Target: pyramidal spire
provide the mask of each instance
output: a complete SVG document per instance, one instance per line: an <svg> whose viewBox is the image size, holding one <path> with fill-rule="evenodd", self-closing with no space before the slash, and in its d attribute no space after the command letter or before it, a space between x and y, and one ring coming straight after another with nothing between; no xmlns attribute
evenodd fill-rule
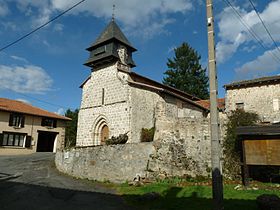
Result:
<svg viewBox="0 0 280 210"><path fill-rule="evenodd" d="M132 58L132 53L137 51L131 44L126 37L117 24L115 20L115 4L113 4L112 13L112 19L103 31L91 45L87 49L90 53L89 59L86 61L85 65L95 69L111 63L111 64L117 61L120 61L125 64L131 67L135 67L135 64Z"/></svg>

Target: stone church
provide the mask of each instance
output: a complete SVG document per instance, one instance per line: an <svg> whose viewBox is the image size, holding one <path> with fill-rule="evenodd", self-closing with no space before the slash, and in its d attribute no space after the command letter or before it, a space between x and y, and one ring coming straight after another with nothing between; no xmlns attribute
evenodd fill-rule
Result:
<svg viewBox="0 0 280 210"><path fill-rule="evenodd" d="M92 45L87 49L90 55L85 65L91 68L90 76L82 83L82 99L78 119L78 125L76 147L69 150L58 151L56 155L56 167L63 172L81 178L101 181L108 180L114 182L132 181L135 177L154 178L197 176L210 176L211 168L211 148L209 110L209 100L203 100L135 73L132 69L136 65L133 60L133 54L136 50L122 32L113 19ZM225 130L226 114L235 109L243 108L247 111L256 111L265 121L274 122L279 121L280 108L280 76L249 81L237 82L225 86L227 93L226 99L219 99L218 104L220 120L221 143L222 143ZM129 139L126 144L99 146L104 144L106 139L126 133ZM141 134L142 128L155 128L155 132L153 142L141 142Z"/></svg>
<svg viewBox="0 0 280 210"><path fill-rule="evenodd" d="M162 114L168 118L174 118L178 119L187 117L191 119L202 119L207 118L208 110L201 102L199 98L165 85L133 72L132 68L136 65L133 59L133 54L136 50L128 40L114 20L112 20L101 34L91 46L87 48L90 55L85 65L91 68L91 75L81 84L82 92L82 98L78 121L77 146L87 146L100 145L104 144L106 139L115 136L127 133L129 138L127 143L139 143L142 128L150 128L155 127L156 122ZM191 131L189 136L193 136ZM157 129L156 133L160 132Z"/></svg>

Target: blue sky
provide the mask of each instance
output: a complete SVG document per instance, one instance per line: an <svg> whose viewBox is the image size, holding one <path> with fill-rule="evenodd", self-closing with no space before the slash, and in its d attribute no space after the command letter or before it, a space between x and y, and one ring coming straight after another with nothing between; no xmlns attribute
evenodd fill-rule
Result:
<svg viewBox="0 0 280 210"><path fill-rule="evenodd" d="M109 22L112 15L112 5L116 4L115 15L116 21L132 44L138 50L133 56L137 66L134 71L157 81L161 81L166 70L166 59L173 57L173 49L183 42L188 42L201 56L201 62L203 66L207 67L207 38L205 0L199 0L115 0L87 0L73 10L27 38L0 53L0 97L25 100L33 105L55 112L62 113L68 108L74 109L80 107L81 93L80 84L90 75L90 69L83 64L89 55L85 49L95 40ZM219 87L219 96L224 97L223 85L237 80L248 79L264 76L276 75L280 73L280 51L269 37L249 2L242 0L229 0L242 17L247 26L253 30L261 40L263 47L256 41L240 21L232 8L227 5L224 0L214 0L217 66ZM4 46L49 20L74 4L79 0L0 0L0 47ZM280 0L268 1L254 0L253 2L276 43L280 43Z"/></svg>

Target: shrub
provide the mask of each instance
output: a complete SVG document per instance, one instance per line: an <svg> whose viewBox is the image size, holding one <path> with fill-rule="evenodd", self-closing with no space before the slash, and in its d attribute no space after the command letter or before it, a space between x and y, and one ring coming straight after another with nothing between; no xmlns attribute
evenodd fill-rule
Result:
<svg viewBox="0 0 280 210"><path fill-rule="evenodd" d="M242 154L242 147L241 142L236 133L236 128L240 126L248 126L255 125L259 120L259 116L255 113L250 112L246 112L243 110L234 110L236 111L231 111L230 115L228 117L228 121L226 125L226 133L224 142L223 146L224 146L225 161L223 162L225 163L224 167L227 172L233 177L231 178L236 178L239 176L240 172L240 158Z"/></svg>
<svg viewBox="0 0 280 210"><path fill-rule="evenodd" d="M106 145L122 144L125 144L127 142L128 138L128 136L126 132L125 134L121 134L117 137L113 136L105 141Z"/></svg>
<svg viewBox="0 0 280 210"><path fill-rule="evenodd" d="M149 142L153 141L155 130L155 128L153 127L149 129L147 128L142 128L141 132L141 136L140 141L143 142Z"/></svg>
<svg viewBox="0 0 280 210"><path fill-rule="evenodd" d="M243 110L234 110L236 111L231 111L230 115L229 115L227 124L226 125L226 135L224 144L225 148L225 150L231 152L236 153L239 155L241 151L241 148L238 139L237 140L236 128L240 126L248 126L255 125L258 120L259 120L259 116L255 113L250 112L246 112Z"/></svg>

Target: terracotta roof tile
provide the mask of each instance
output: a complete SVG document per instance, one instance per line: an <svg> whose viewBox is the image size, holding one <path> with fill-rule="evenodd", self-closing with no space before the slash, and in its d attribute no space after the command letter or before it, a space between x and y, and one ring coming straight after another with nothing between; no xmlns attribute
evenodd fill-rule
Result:
<svg viewBox="0 0 280 210"><path fill-rule="evenodd" d="M196 103L197 103L206 108L206 109L210 109L210 101L208 100L199 100L201 101L196 101ZM218 108L220 109L224 109L225 107L225 100L224 98L220 98L219 100L218 98Z"/></svg>
<svg viewBox="0 0 280 210"><path fill-rule="evenodd" d="M6 98L0 98L0 110L4 111L13 112L23 113L26 114L38 116L47 117L64 120L71 120L71 119L54 113L38 108L26 103L20 101L8 99Z"/></svg>

